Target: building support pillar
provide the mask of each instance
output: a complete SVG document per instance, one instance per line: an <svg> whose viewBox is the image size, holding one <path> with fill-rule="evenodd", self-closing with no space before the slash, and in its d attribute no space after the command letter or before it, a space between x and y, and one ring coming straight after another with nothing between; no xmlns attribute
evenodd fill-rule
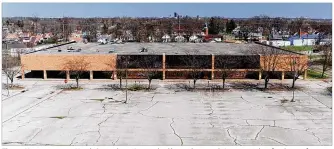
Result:
<svg viewBox="0 0 334 149"><path fill-rule="evenodd" d="M21 70L21 79L24 80L25 78L25 72L23 68Z"/></svg>
<svg viewBox="0 0 334 149"><path fill-rule="evenodd" d="M303 80L306 80L307 78L307 70L305 70L304 73Z"/></svg>
<svg viewBox="0 0 334 149"><path fill-rule="evenodd" d="M69 71L66 71L66 80L70 80L70 75Z"/></svg>
<svg viewBox="0 0 334 149"><path fill-rule="evenodd" d="M111 77L113 80L117 80L117 72L118 71L114 70Z"/></svg>
<svg viewBox="0 0 334 149"><path fill-rule="evenodd" d="M259 71L259 77L258 75L259 78L257 79L261 80L262 78L262 71Z"/></svg>
<svg viewBox="0 0 334 149"><path fill-rule="evenodd" d="M93 71L90 71L90 80L93 80Z"/></svg>
<svg viewBox="0 0 334 149"><path fill-rule="evenodd" d="M214 77L214 73L215 65L214 67L215 61L215 57L213 53L212 55L212 63L211 74L211 78L213 81Z"/></svg>
<svg viewBox="0 0 334 149"><path fill-rule="evenodd" d="M47 79L47 74L46 70L43 70L43 78L46 79Z"/></svg>
<svg viewBox="0 0 334 149"><path fill-rule="evenodd" d="M281 76L281 77L282 82L285 78L285 73L286 72L282 71Z"/></svg>
<svg viewBox="0 0 334 149"><path fill-rule="evenodd" d="M163 69L162 74L162 80L165 80L165 70L166 72L165 68L165 64L166 58L165 53L163 53L162 60L162 64L163 68L161 69Z"/></svg>

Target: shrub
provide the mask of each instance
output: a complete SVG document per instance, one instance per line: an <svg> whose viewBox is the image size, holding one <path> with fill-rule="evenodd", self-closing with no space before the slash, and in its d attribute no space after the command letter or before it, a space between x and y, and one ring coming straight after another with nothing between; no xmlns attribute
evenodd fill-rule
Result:
<svg viewBox="0 0 334 149"><path fill-rule="evenodd" d="M312 70L308 70L307 72L308 78L319 79L329 78L328 77L328 76L326 73L323 78L321 75L321 72L319 72Z"/></svg>
<svg viewBox="0 0 334 149"><path fill-rule="evenodd" d="M147 88L142 85L138 84L132 84L134 85L130 85L128 88L128 90L133 91L137 91L146 89Z"/></svg>

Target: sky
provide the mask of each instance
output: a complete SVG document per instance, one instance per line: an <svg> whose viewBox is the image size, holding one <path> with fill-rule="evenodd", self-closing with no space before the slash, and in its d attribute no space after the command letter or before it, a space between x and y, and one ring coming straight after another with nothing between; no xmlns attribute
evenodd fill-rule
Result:
<svg viewBox="0 0 334 149"><path fill-rule="evenodd" d="M219 16L229 18L246 18L261 15L267 15L271 17L286 17L290 18L301 17L305 17L319 19L332 19L332 3L2 3L2 13L3 17L30 17L32 16L43 17L119 17L127 16L128 17L164 17L173 16L173 13L176 12L181 15L208 17L215 16Z"/></svg>

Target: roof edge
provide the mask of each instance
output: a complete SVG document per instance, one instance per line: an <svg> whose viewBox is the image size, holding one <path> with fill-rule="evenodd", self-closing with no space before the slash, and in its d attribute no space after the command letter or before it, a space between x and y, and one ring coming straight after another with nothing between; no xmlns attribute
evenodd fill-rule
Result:
<svg viewBox="0 0 334 149"><path fill-rule="evenodd" d="M287 50L282 48L269 45L255 41L254 43L257 44L264 46L265 46L277 49L288 52L293 53L299 55L306 55L304 54L292 51Z"/></svg>

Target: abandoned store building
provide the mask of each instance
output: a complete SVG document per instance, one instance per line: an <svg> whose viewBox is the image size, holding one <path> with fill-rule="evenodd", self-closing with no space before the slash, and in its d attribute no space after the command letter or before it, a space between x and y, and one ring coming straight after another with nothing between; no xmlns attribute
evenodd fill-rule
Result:
<svg viewBox="0 0 334 149"><path fill-rule="evenodd" d="M257 43L240 44L230 43L136 43L114 44L107 44L101 45L97 43L72 43L21 55L22 71L21 79L30 78L53 79L71 79L73 76L64 68L64 64L69 60L81 58L89 64L81 79L118 79L121 71L127 70L128 74L128 78L135 79L145 78L144 72L150 71L154 71L156 79L190 79L192 72L197 72L199 79L221 79L222 70L230 72L227 78L240 79L246 78L261 79L262 73L272 69L265 65L275 65L274 71L277 75L279 79L289 78L293 70L287 61L289 57L298 58L303 65L307 65L307 56L300 54L287 51L279 48ZM270 61L276 61L275 64L265 64ZM264 51L271 54L260 53ZM304 76L307 75L305 70ZM302 69L306 70L306 67Z"/></svg>

